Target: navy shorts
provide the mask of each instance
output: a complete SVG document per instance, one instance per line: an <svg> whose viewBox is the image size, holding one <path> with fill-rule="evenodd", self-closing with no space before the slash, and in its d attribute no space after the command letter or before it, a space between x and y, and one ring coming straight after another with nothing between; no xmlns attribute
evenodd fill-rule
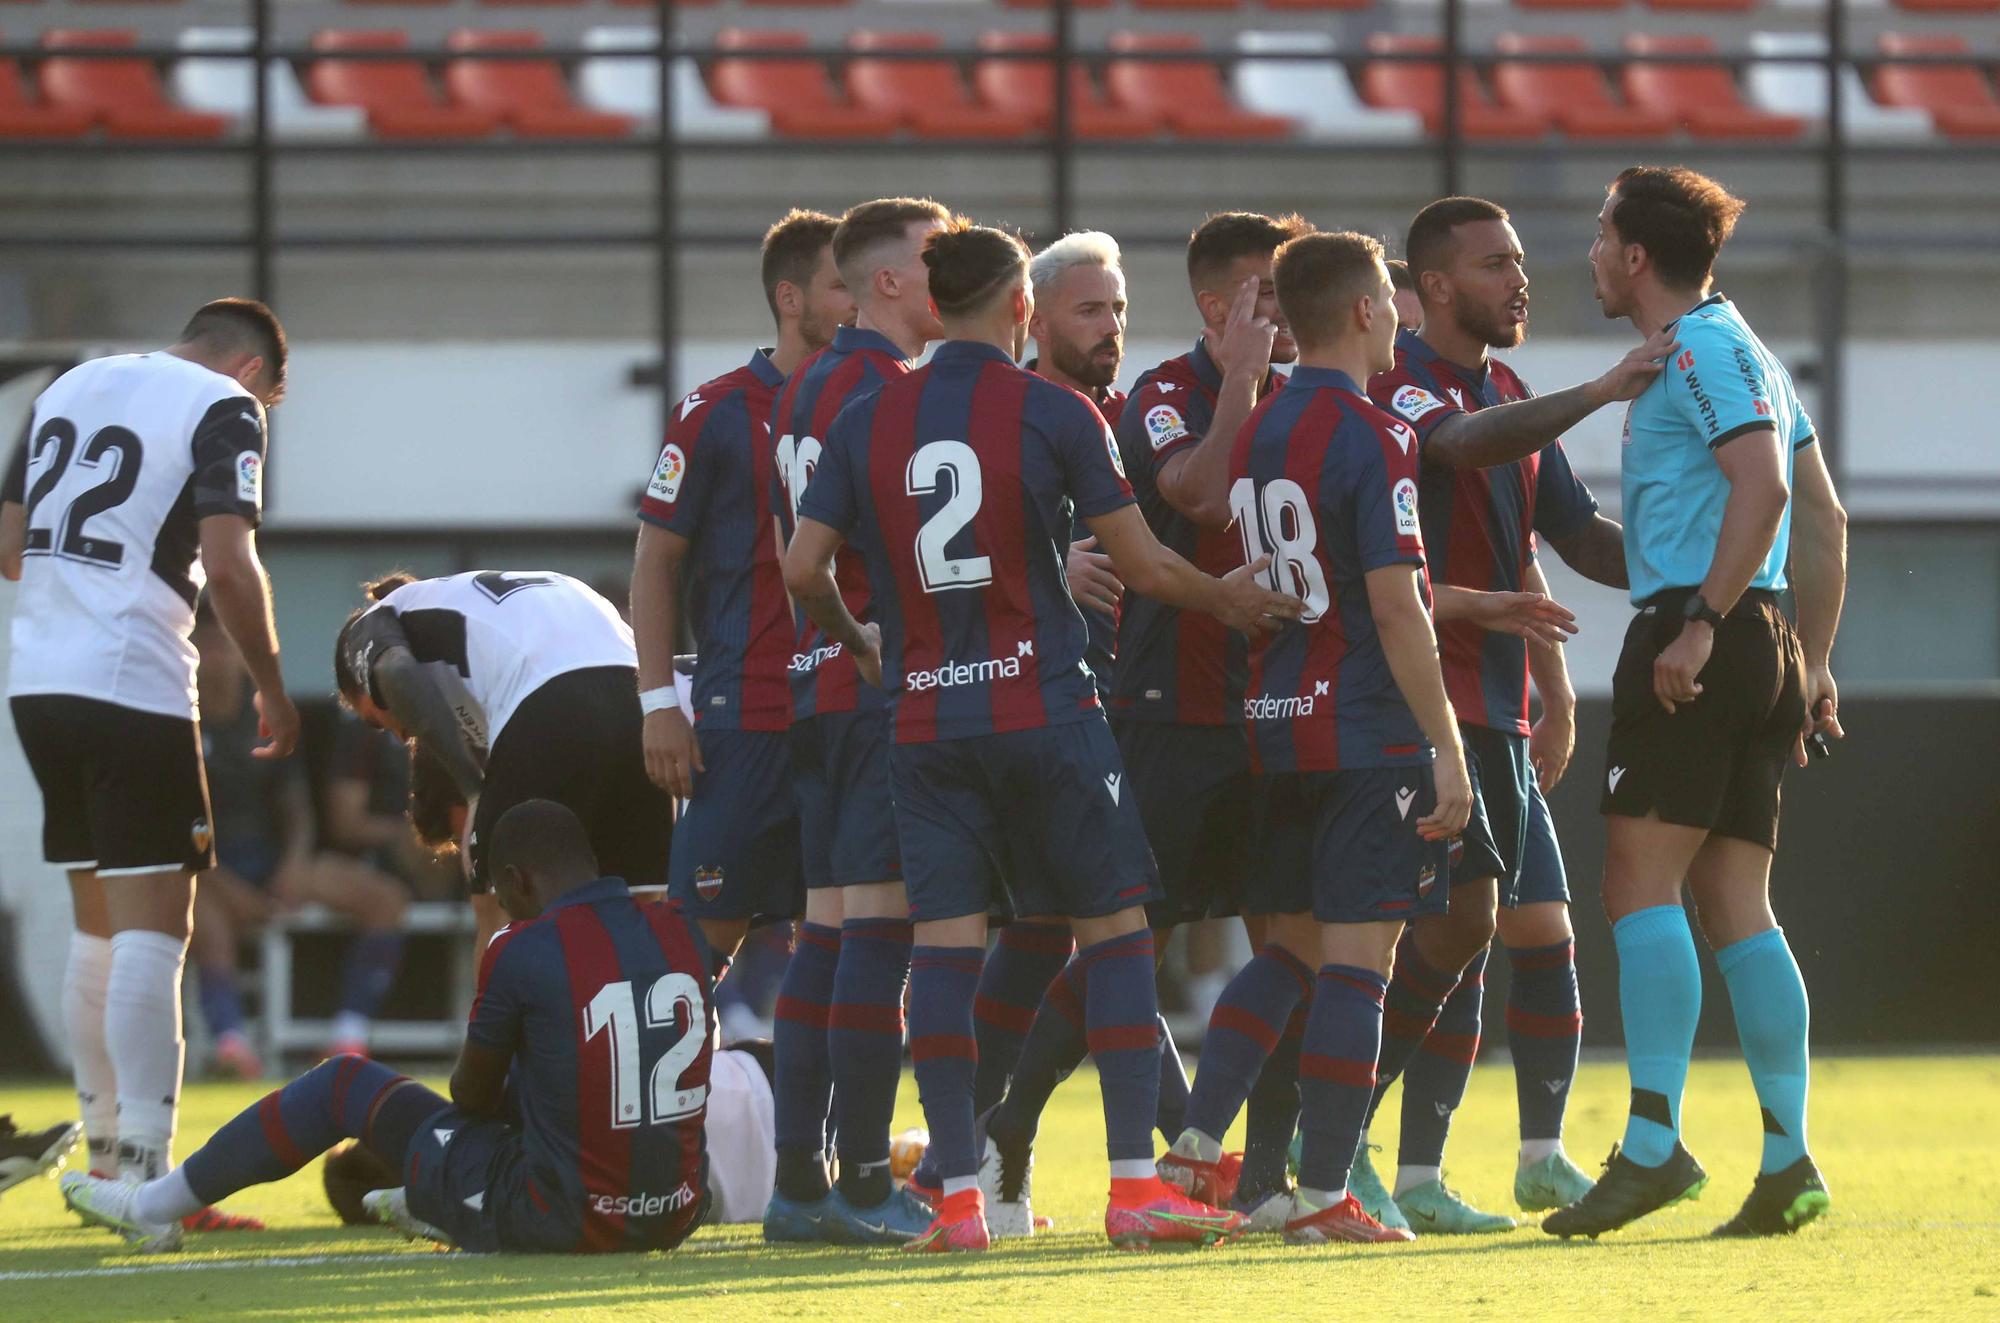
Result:
<svg viewBox="0 0 2000 1323"><path fill-rule="evenodd" d="M1161 899L1158 875L1115 740L1100 713L1063 725L947 741L896 745L891 758L897 823L903 846L905 882L913 921L939 920L998 909L1022 916L1100 917Z"/></svg>
<svg viewBox="0 0 2000 1323"><path fill-rule="evenodd" d="M1121 756L1160 875L1164 898L1148 908L1151 927L1162 928L1237 913L1251 847L1251 779L1247 738L1241 726L1202 726L1122 719L1112 723Z"/></svg>
<svg viewBox="0 0 2000 1323"><path fill-rule="evenodd" d="M704 770L695 774L693 791L675 828L669 876L670 894L691 918L788 920L802 913L804 883L790 739L783 731L714 730L697 732Z"/></svg>
<svg viewBox="0 0 2000 1323"><path fill-rule="evenodd" d="M1245 914L1311 913L1321 923L1357 923L1408 919L1445 912L1448 903L1450 842L1421 839L1416 824L1436 806L1430 766L1414 766L1269 774L1257 778L1254 791L1256 846L1244 899Z"/></svg>
<svg viewBox="0 0 2000 1323"><path fill-rule="evenodd" d="M1528 808L1528 792L1534 781L1525 736L1462 723L1459 727L1474 795L1474 812L1453 853L1451 879L1453 885L1496 877L1502 897L1517 887Z"/></svg>
<svg viewBox="0 0 2000 1323"><path fill-rule="evenodd" d="M1571 898L1567 885L1565 864L1549 808L1539 786L1530 782L1528 826L1522 849L1522 861L1516 888L1501 890L1500 903L1510 908L1528 904L1552 902L1569 903Z"/></svg>
<svg viewBox="0 0 2000 1323"><path fill-rule="evenodd" d="M790 744L805 886L812 889L899 880L904 876L890 786L890 715L886 709L825 714L806 719L791 726Z"/></svg>
<svg viewBox="0 0 2000 1323"><path fill-rule="evenodd" d="M412 1214L445 1232L462 1249L475 1252L562 1252L576 1248L581 1228L548 1192L533 1188L520 1130L511 1124L448 1107L426 1120L410 1143L405 1160L406 1193Z"/></svg>

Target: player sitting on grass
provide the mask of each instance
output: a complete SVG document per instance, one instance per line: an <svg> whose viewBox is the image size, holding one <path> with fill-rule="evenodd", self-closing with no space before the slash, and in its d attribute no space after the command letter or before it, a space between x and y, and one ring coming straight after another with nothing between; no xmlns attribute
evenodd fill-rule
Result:
<svg viewBox="0 0 2000 1323"><path fill-rule="evenodd" d="M244 1111L168 1175L139 1185L72 1172L60 1184L69 1206L145 1251L170 1251L181 1244L180 1217L242 1188L288 1177L343 1137L356 1138L409 1178L407 1187L367 1195L369 1211L409 1232L475 1251L581 1252L672 1249L688 1236L707 1210L705 1133L711 1025L707 947L670 906L637 906L621 879L600 877L580 820L550 800L530 800L503 814L492 835L490 860L500 901L514 920L487 948L465 1045L452 1078L450 1100L361 1056L336 1056ZM509 1072L514 1065L518 1119L510 1119Z"/></svg>

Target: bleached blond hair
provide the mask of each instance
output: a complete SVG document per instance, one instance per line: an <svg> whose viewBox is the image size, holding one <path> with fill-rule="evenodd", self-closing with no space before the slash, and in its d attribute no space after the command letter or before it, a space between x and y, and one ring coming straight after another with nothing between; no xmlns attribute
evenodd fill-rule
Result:
<svg viewBox="0 0 2000 1323"><path fill-rule="evenodd" d="M1038 299L1051 289L1067 270L1081 266L1101 266L1122 272L1120 247L1112 236L1099 230L1067 233L1034 255L1030 263L1030 279Z"/></svg>

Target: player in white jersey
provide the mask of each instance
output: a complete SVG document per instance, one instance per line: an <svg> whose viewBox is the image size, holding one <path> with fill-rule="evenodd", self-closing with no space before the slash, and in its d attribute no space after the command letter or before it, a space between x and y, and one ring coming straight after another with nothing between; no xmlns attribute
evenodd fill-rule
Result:
<svg viewBox="0 0 2000 1323"><path fill-rule="evenodd" d="M351 615L335 641L335 670L342 697L367 721L419 746L445 768L471 807L466 860L483 942L504 920L485 873L481 842L504 811L528 799L548 798L571 808L583 820L605 874L621 877L635 889L665 888L674 804L645 773L633 634L612 604L579 580L558 573L475 571L431 579L394 574L368 587L374 602Z"/></svg>
<svg viewBox="0 0 2000 1323"><path fill-rule="evenodd" d="M264 757L285 757L297 742L299 717L283 686L267 581L255 548L266 447L265 412L284 392L286 351L283 328L262 303L232 298L204 305L167 350L94 359L63 374L40 396L4 488L4 527L20 541L0 547L0 565L20 565L8 689L15 724L44 800L44 857L68 872L76 924L62 998L93 1171L143 1178L165 1173L185 1057L179 1001L196 873L214 864L190 633L203 584L255 682Z"/></svg>

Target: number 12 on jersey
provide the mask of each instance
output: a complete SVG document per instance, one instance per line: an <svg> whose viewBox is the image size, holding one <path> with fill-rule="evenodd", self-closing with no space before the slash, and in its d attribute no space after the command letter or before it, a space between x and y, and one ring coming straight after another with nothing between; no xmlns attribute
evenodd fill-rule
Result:
<svg viewBox="0 0 2000 1323"><path fill-rule="evenodd" d="M698 1058L708 1032L699 985L691 975L675 972L660 977L647 988L642 1006L630 980L605 984L582 1011L585 1042L607 1033L612 1064L611 1095L611 1125L615 1129L668 1124L700 1112L707 1100L706 1084L683 1090L679 1079ZM640 1089L642 1021L646 1030L680 1031L679 1036L654 1065L645 1097Z"/></svg>
<svg viewBox="0 0 2000 1323"><path fill-rule="evenodd" d="M1307 493L1295 480L1280 478L1264 484L1260 491L1251 477L1236 479L1230 491L1230 510L1240 530L1247 565L1268 554L1272 560L1266 576L1272 589L1302 600L1307 607L1300 621L1310 624L1321 618L1331 601L1324 569L1316 556L1317 530Z"/></svg>

